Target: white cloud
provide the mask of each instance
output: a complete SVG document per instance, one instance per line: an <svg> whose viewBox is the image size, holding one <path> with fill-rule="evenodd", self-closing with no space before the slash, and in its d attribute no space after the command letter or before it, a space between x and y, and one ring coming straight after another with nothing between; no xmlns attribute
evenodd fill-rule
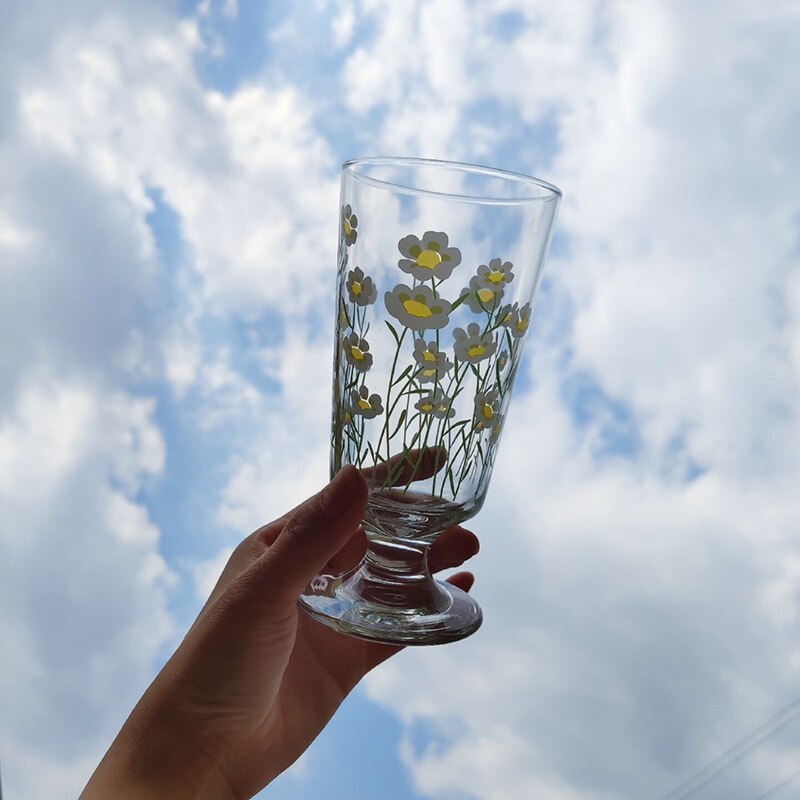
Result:
<svg viewBox="0 0 800 800"><path fill-rule="evenodd" d="M477 4L468 0L439 0L399 4L383 0L370 0L361 4L361 13L376 24L375 39L357 47L348 58L342 77L348 107L357 113L379 112L380 125L369 142L389 155L412 155L463 160L494 152L479 145L487 140L498 146L517 135L523 123L536 123L564 106L570 96L587 94L606 76L582 69L590 57L603 58L596 42L596 5L573 1L559 4L557 11L547 2ZM507 26L500 24L505 13L519 16Z"/></svg>
<svg viewBox="0 0 800 800"><path fill-rule="evenodd" d="M224 547L217 554L208 560L198 562L190 566L195 585L195 593L198 601L203 603L208 599L233 552L234 547Z"/></svg>
<svg viewBox="0 0 800 800"><path fill-rule="evenodd" d="M337 47L341 48L345 47L351 42L356 22L356 13L355 4L349 0L339 0L335 5L334 15L332 25L334 36L334 41Z"/></svg>
<svg viewBox="0 0 800 800"><path fill-rule="evenodd" d="M136 497L144 484L162 473L166 457L152 399L131 396L130 381L168 379L198 435L231 422L259 419L265 399L235 365L237 354L205 331L239 314L254 336L259 328L250 320L270 308L302 321L313 301L327 296L326 276L333 261L337 207L330 151L313 127L310 103L293 87L246 85L228 97L202 87L194 67L205 46L196 20L177 21L152 10L115 5L101 15L80 6L68 24L40 13L38 35L47 45L17 56L35 68L5 73L19 77L10 87L18 112L1 143L3 181L10 191L0 202L5 269L0 275L2 297L15 296L15 306L0 316L0 334L17 345L0 350L2 458L3 566L8 593L0 601L0 624L15 655L3 670L3 723L0 730L7 790L30 798L76 794L152 674L155 660L176 631L166 603L176 580L159 553L159 532ZM179 307L164 307L158 296L164 277L145 216L153 211L152 188L178 217L184 253L178 266ZM245 479L241 454L230 470L236 476L226 497L237 523L249 517L258 486L237 506L236 485ZM226 553L188 568L199 593L208 589ZM286 495L272 497L278 514L289 494L302 499L277 453L271 467L285 475ZM301 357L310 333L293 332ZM18 20L33 19L41 9L19 9ZM262 331L267 342L280 331Z"/></svg>
<svg viewBox="0 0 800 800"><path fill-rule="evenodd" d="M177 332L165 345L164 354L166 376L178 397L182 397L188 388L196 383L202 355L200 345L196 337L188 333L181 336L181 332Z"/></svg>
<svg viewBox="0 0 800 800"><path fill-rule="evenodd" d="M257 421L251 420L252 441L235 460L230 481L223 492L219 515L219 521L235 530L249 531L280 515L321 488L328 478L321 468L328 460L330 429L330 386L328 379L332 357L332 343L327 337L321 338L302 326L293 325L287 329L285 342L263 351L261 356L264 373L279 381L280 391L268 401Z"/></svg>
<svg viewBox="0 0 800 800"><path fill-rule="evenodd" d="M530 796L577 798L585 796L636 797L663 792L762 721L793 694L795 667L800 654L794 635L797 623L797 537L793 525L796 515L784 486L764 491L709 474L691 484L666 484L645 467L596 463L559 405L557 385L539 375L539 389L516 400L487 507L475 527L483 541L475 592L486 613L484 628L467 642L438 651L407 651L369 679L369 695L396 712L412 732L421 724L433 732L435 744L421 749L409 742L403 751L421 792L433 798L459 792L479 798Z"/></svg>
<svg viewBox="0 0 800 800"><path fill-rule="evenodd" d="M381 2L364 4L364 9L377 24L376 41L357 48L348 58L342 77L347 103L353 111L363 113L375 109L384 110L384 121L377 139L387 155L426 155L430 157L445 157L466 152L457 135L461 106L474 93L463 55L473 49L469 38L471 29L463 4L457 0L431 3L396 4Z"/></svg>
<svg viewBox="0 0 800 800"><path fill-rule="evenodd" d="M76 796L146 684L164 645L174 639L176 627L168 606L176 578L159 552L160 532L137 497L165 468L165 445L155 421L155 401L130 390L139 374L132 358L141 340L140 321L155 288L156 270L152 237L143 217L150 205L140 185L126 179L107 149L82 154L77 143L62 134L68 108L45 109L47 97L29 84L47 80L50 44L55 60L72 39L74 62L94 76L93 83L75 72L60 77L71 85L77 114L91 117L100 95L121 90L119 65L103 51L81 46L73 32L97 13L76 2L70 25L35 3L4 10L1 39L11 36L11 47L0 48L14 67L0 70L0 96L13 98L0 126L2 261L0 273L0 493L0 623L4 644L0 686L0 745L6 791L24 797ZM93 32L111 39L126 31L110 16ZM154 22L149 10L137 14L141 25Z"/></svg>
<svg viewBox="0 0 800 800"><path fill-rule="evenodd" d="M383 120L371 143L375 150L470 158L503 146L518 125L554 120L560 146L549 168L565 192L561 229L569 234L570 257L551 264L551 295L538 314L539 340L534 346L533 393L517 397L494 485L479 527L485 535L476 591L488 614L485 628L471 641L438 651L407 653L371 677L369 694L398 714L410 731L403 753L420 791L431 797L467 796L628 797L668 788L763 719L792 692L797 576L796 503L798 421L793 406L797 373L796 202L777 180L756 191L761 176L796 172L796 157L782 131L794 79L766 54L749 56L772 83L768 105L755 114L761 83L730 92L748 23L769 39L775 20L680 15L662 3L551 6L503 3L480 15L467 3L432 3L412 8L373 2L361 5L378 29L374 41L356 42L341 77L350 111ZM311 408L302 334L265 352L265 371L284 387L255 441L225 491L219 519L237 528L250 528L316 489L315 466L324 460L328 388L315 386ZM578 421L565 403L566 386L583 375L629 412L638 444L634 454L609 456L604 443L616 422L601 398L588 420ZM501 119L475 121L470 110L487 100L510 108ZM507 12L520 14L512 36L484 23ZM417 750L412 733L420 723L434 732L434 744ZM543 152L534 144L520 156L541 165ZM750 782L767 789L752 760ZM317 370L326 370L327 348L321 344ZM475 141L463 131L484 130Z"/></svg>
<svg viewBox="0 0 800 800"><path fill-rule="evenodd" d="M484 630L460 646L404 654L372 676L369 693L397 713L408 731L402 754L421 792L431 797L625 798L665 790L774 711L790 694L796 671L798 417L794 402L800 370L800 282L797 276L798 70L790 39L799 21L790 4L731 8L720 14L696 4L456 2L402 3L335 3L334 42L345 51L342 112L359 143L378 151L495 161L539 123L553 124L555 145L523 141L515 157L532 168L545 164L565 193L560 226L570 252L550 264L550 293L538 308L531 391L516 397L489 501L477 527L485 540L475 590L487 613ZM159 532L136 496L167 464L153 400L132 394L130 380L165 376L197 431L237 428L217 521L244 534L319 488L327 458L331 347L328 314L337 206L332 147L316 128L315 100L268 73L225 95L202 86L195 65L207 47L196 20L177 22L155 7L118 4L98 15L93 5L77 3L69 26L44 3L9 10L3 60L21 58L30 69L0 70L0 99L19 98L0 122L0 284L1 338L15 347L0 348L0 498L3 510L0 628L10 656L0 676L0 737L8 786L22 796L73 795L149 675L158 646L174 634L166 599L174 579L158 552ZM179 218L185 256L178 268L182 307L138 330L142 306L157 306L159 267L146 219L153 187ZM608 456L607 440L616 422L606 397L628 412L636 451ZM599 387L589 419L578 419L566 399L577 377ZM207 332L230 321L244 324L251 362L244 368L238 347ZM199 597L209 589L229 550L188 569ZM779 749L767 743L749 780L763 791ZM27 18L39 25L23 49L15 34ZM375 39L359 39L355 23L375 25ZM418 726L435 734L425 747L415 743ZM291 14L278 38L299 34ZM280 387L274 395L263 392L262 378Z"/></svg>
<svg viewBox="0 0 800 800"><path fill-rule="evenodd" d="M796 352L797 198L791 187L800 162L786 129L797 131L800 110L787 27L798 23L784 8L744 7L720 15L705 7L651 3L547 7L505 3L496 10L517 11L526 21L505 45L489 30L468 53L451 49L453 77L469 62L469 92L441 110L445 121L482 97L503 98L529 123L553 114L561 145L550 167L565 195L559 229L569 235L569 259L558 258L549 269L556 318L570 308L568 330L553 328L542 303L531 394L518 396L480 528L485 542L475 591L488 613L485 627L472 641L439 651L406 653L370 680L370 694L403 718L412 732L421 722L434 731L436 745L420 751L409 743L404 752L421 791L430 796L638 797L668 789L792 697L796 644L798 556L796 487L800 460ZM438 98L437 75L403 59L398 43L422 42L429 33L412 14L401 20L381 5L379 33L352 57L346 72L354 111L373 110L388 100L380 145L396 143L388 127L410 107L406 93ZM606 433L601 415L580 422L564 406L565 386L582 374L629 411L639 444L633 455L600 458L597 445ZM474 24L465 4L451 12L450 31ZM447 151L463 155L464 141L449 133ZM749 786L770 788L753 766ZM698 466L705 474L686 481Z"/></svg>
<svg viewBox="0 0 800 800"><path fill-rule="evenodd" d="M87 28L67 31L59 37L46 78L27 81L22 90L21 105L25 129L33 139L85 164L96 179L124 196L141 210L149 210L147 186L161 188L164 199L181 218L183 236L203 281L205 298L217 311L256 311L268 305L277 309L319 298L323 289L298 293L294 285L300 276L311 290L319 285L331 260L337 189L331 174L331 156L326 142L313 130L310 104L292 86L267 87L247 84L229 96L202 88L194 71L193 58L202 45L196 26L190 19L165 31L113 17L104 17Z"/></svg>
<svg viewBox="0 0 800 800"><path fill-rule="evenodd" d="M34 240L34 236L31 231L16 225L12 222L10 218L4 215L0 215L0 248L15 250L23 249L31 245Z"/></svg>
<svg viewBox="0 0 800 800"><path fill-rule="evenodd" d="M176 579L158 552L159 533L143 508L113 486L115 476L133 493L162 466L163 446L145 403L85 385L32 379L22 385L16 407L0 421L0 505L3 509L0 610L5 648L0 736L8 789L28 797L55 795L77 794L130 707L149 680L154 657L176 631L167 607L168 591ZM51 765L42 775L42 763Z"/></svg>

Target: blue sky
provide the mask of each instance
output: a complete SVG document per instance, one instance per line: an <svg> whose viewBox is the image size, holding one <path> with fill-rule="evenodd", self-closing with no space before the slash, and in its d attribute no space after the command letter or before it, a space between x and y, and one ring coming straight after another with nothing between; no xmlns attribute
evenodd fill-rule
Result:
<svg viewBox="0 0 800 800"><path fill-rule="evenodd" d="M489 498L474 527L484 542L474 570L486 621L479 634L457 645L404 653L369 676L302 760L263 794L267 797L586 800L793 797L800 783L800 726L790 704L800 693L798 482L800 475L800 272L798 3L787 0L713 8L690 2L585 2L318 0L289 4L224 0L163 3L79 0L66 15L57 3L11 1L0 9L0 637L0 754L7 797L74 797L134 703L187 628L236 542L318 488L326 479L330 394L308 388L308 374L329 375L339 164L355 155L392 154L464 160L534 174L563 188L564 203Z"/></svg>

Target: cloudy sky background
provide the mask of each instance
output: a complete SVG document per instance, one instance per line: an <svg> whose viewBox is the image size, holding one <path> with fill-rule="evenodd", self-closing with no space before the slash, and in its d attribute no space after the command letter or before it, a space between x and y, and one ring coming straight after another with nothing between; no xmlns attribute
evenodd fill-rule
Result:
<svg viewBox="0 0 800 800"><path fill-rule="evenodd" d="M0 755L8 800L75 796L139 696L189 625L236 541L324 484L327 466L330 367L339 163L356 155L417 155L483 163L538 175L564 190L558 230L487 505L473 524L484 543L474 567L486 624L476 636L452 646L404 652L370 677L302 760L263 795L398 800L791 798L800 790L800 186L800 6L797 0L618 2L311 0L291 4L242 0L175 2L2 0L0 8Z"/></svg>

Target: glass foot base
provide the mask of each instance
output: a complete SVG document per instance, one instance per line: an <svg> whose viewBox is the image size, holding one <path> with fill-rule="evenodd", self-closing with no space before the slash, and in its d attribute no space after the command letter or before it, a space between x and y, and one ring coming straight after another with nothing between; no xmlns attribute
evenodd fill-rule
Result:
<svg viewBox="0 0 800 800"><path fill-rule="evenodd" d="M363 575L358 571L353 575L341 577L321 576L315 578L300 598L300 604L306 613L319 622L346 634L365 639L400 645L432 645L456 641L467 637L478 630L482 622L482 611L477 602L466 593L453 585L429 579L427 583L427 602L420 607L404 607L400 596L388 598L392 604L365 598Z"/></svg>

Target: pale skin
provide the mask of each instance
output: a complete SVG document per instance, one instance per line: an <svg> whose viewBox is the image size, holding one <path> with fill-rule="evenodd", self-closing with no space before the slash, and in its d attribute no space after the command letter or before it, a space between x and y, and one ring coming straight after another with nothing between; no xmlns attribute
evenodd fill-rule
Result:
<svg viewBox="0 0 800 800"><path fill-rule="evenodd" d="M142 798L241 800L252 797L304 753L361 677L402 648L344 636L312 620L298 608L297 596L314 576L326 567L341 572L359 562L367 546L361 523L367 500L367 481L354 467L344 467L327 487L285 515L255 531L238 545L202 610L178 648L135 707L81 795L81 800L132 800ZM458 525L445 531L431 547L429 561L433 571L459 566L478 551L478 537ZM459 572L448 580L468 592L474 580L470 572Z"/></svg>

